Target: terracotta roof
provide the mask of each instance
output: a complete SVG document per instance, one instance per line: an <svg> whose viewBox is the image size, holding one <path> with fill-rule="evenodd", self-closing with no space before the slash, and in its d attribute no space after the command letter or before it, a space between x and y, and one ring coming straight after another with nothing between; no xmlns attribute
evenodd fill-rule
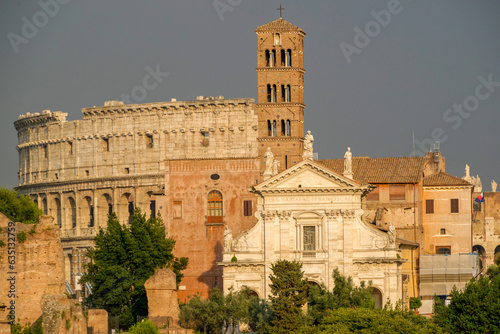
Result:
<svg viewBox="0 0 500 334"><path fill-rule="evenodd" d="M423 181L423 185L426 186L471 186L471 183L457 177L451 175L444 172L439 172L434 174L433 174L424 178Z"/></svg>
<svg viewBox="0 0 500 334"><path fill-rule="evenodd" d="M260 26L254 30L257 32L260 31L270 31L268 30L275 31L299 31L305 34L303 30L287 21L282 18L280 18L276 20Z"/></svg>
<svg viewBox="0 0 500 334"><path fill-rule="evenodd" d="M401 157L381 158L359 157L353 157L353 178L358 181L365 183L411 183L418 182L422 179L425 157ZM343 174L344 164L344 159L330 159L326 160L317 160L317 162L331 169L340 174Z"/></svg>

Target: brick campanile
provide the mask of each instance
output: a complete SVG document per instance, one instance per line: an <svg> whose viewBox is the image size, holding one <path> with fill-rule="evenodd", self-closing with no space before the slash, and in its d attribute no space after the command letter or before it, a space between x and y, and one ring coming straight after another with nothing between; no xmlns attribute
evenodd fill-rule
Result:
<svg viewBox="0 0 500 334"><path fill-rule="evenodd" d="M264 155L269 146L272 150L275 159L280 162L280 172L302 161L304 129L304 80L303 41L305 34L303 30L281 18L256 28L258 47L257 52L258 102L256 108L259 118L258 139L261 173L265 170Z"/></svg>

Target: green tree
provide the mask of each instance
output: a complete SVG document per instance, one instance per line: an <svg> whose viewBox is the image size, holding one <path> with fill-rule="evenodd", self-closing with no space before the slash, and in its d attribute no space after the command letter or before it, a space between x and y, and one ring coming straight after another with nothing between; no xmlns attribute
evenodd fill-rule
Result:
<svg viewBox="0 0 500 334"><path fill-rule="evenodd" d="M498 253L497 255L496 253L494 260L494 264L490 266L489 267L487 270L487 275L491 278L492 278L500 274L500 253Z"/></svg>
<svg viewBox="0 0 500 334"><path fill-rule="evenodd" d="M222 291L217 288L213 288L210 292L209 300L202 300L199 295L190 298L188 302L180 307L179 321L182 327L194 329L208 333L235 333L239 323L248 320L249 299L249 294L247 289L243 289L237 292L231 290L226 296Z"/></svg>
<svg viewBox="0 0 500 334"><path fill-rule="evenodd" d="M272 333L289 333L295 331L303 325L305 316L304 318L302 311L302 306L307 302L306 298L308 286L307 280L303 278L302 264L294 261L279 260L271 266L272 273L269 277L271 281L270 287L272 295L270 297L273 313L273 318L267 330Z"/></svg>
<svg viewBox="0 0 500 334"><path fill-rule="evenodd" d="M146 291L144 285L147 279L153 275L157 268L171 268L176 274L178 284L182 278L181 271L187 267L188 258L176 258L172 253L176 242L171 238L166 238L165 231L161 218L147 218L136 208L129 227L120 224L115 214L109 216L107 229L100 229L94 240L95 247L89 250L86 255L92 260L86 267L87 273L82 276L81 283L91 283L93 292L87 300L87 304L105 309L112 316L120 316L120 323L126 328L132 324L135 317L139 315L144 316L148 312Z"/></svg>
<svg viewBox="0 0 500 334"><path fill-rule="evenodd" d="M129 332L129 334L159 334L159 330L157 326L152 322L147 320L140 322L130 327Z"/></svg>
<svg viewBox="0 0 500 334"><path fill-rule="evenodd" d="M327 314L331 310L344 307L345 308L359 307L366 308L374 308L374 302L371 297L372 286L370 282L367 286L363 280L358 287L353 282L352 277L344 277L336 268L332 275L334 282L334 287L332 291L328 291L324 285L320 286L311 286L309 291L308 306L308 311L310 319L314 324L318 324Z"/></svg>
<svg viewBox="0 0 500 334"><path fill-rule="evenodd" d="M248 324L254 333L255 332L261 333L265 332L267 327L270 323L273 317L273 313L271 305L268 301L261 299L256 296L250 298L249 302L248 315Z"/></svg>
<svg viewBox="0 0 500 334"><path fill-rule="evenodd" d="M462 291L454 287L450 294L451 300L449 305L444 307L435 307L436 313L433 320L449 333L496 333L500 332L500 275L496 275L491 278L484 276L475 281L473 278Z"/></svg>
<svg viewBox="0 0 500 334"><path fill-rule="evenodd" d="M43 211L34 203L30 197L23 195L24 196L19 196L16 191L12 190L2 187L0 190L0 212L10 219L15 222L21 222L27 224L37 224L39 216L43 215Z"/></svg>
<svg viewBox="0 0 500 334"><path fill-rule="evenodd" d="M428 319L410 312L398 310L391 310L368 308L339 308L329 312L327 316L323 318L318 326L305 327L298 332L302 333L313 334L332 333L336 334L359 333L365 334L378 333L382 334L391 333L398 333L411 334L416 333L420 334L443 333L442 329Z"/></svg>

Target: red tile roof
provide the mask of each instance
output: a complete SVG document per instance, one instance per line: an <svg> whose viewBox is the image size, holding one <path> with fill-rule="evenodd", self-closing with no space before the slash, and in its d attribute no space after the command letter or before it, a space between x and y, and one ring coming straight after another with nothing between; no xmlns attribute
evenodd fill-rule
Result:
<svg viewBox="0 0 500 334"><path fill-rule="evenodd" d="M451 175L444 172L439 172L428 176L423 179L423 185L426 186L471 186L471 183L457 177Z"/></svg>
<svg viewBox="0 0 500 334"><path fill-rule="evenodd" d="M257 32L260 31L299 31L303 33L305 33L303 30L287 21L282 18L280 18L276 20L260 26L254 30Z"/></svg>
<svg viewBox="0 0 500 334"><path fill-rule="evenodd" d="M386 183L413 183L418 182L422 179L425 159L424 157L399 157L381 158L359 157L353 157L353 178L358 181L365 183L379 184ZM317 160L317 162L342 175L344 167L344 159L329 159L327 160Z"/></svg>

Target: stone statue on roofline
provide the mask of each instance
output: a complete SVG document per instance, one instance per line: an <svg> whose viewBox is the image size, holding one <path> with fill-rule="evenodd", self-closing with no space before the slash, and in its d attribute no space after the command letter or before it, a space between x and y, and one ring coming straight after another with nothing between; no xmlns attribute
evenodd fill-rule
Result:
<svg viewBox="0 0 500 334"><path fill-rule="evenodd" d="M313 146L314 138L310 131L307 131L307 133L304 138L304 146L303 159L313 159Z"/></svg>
<svg viewBox="0 0 500 334"><path fill-rule="evenodd" d="M470 183L473 183L473 179L470 175L470 168L468 164L466 164L465 167L465 174L463 178L462 179Z"/></svg>
<svg viewBox="0 0 500 334"><path fill-rule="evenodd" d="M389 221L389 229L387 233L388 233L389 245L395 245L396 239L396 229L391 221L390 223Z"/></svg>
<svg viewBox="0 0 500 334"><path fill-rule="evenodd" d="M352 162L352 155L350 147L348 147L346 153L345 151L344 160L344 167L343 176L353 179Z"/></svg>
<svg viewBox="0 0 500 334"><path fill-rule="evenodd" d="M273 163L273 167L272 176L276 175L278 174L278 170L280 165L280 162L278 160L274 160Z"/></svg>
<svg viewBox="0 0 500 334"><path fill-rule="evenodd" d="M495 180L492 180L491 184L492 190L492 192L496 192L497 188L497 182L496 184Z"/></svg>

